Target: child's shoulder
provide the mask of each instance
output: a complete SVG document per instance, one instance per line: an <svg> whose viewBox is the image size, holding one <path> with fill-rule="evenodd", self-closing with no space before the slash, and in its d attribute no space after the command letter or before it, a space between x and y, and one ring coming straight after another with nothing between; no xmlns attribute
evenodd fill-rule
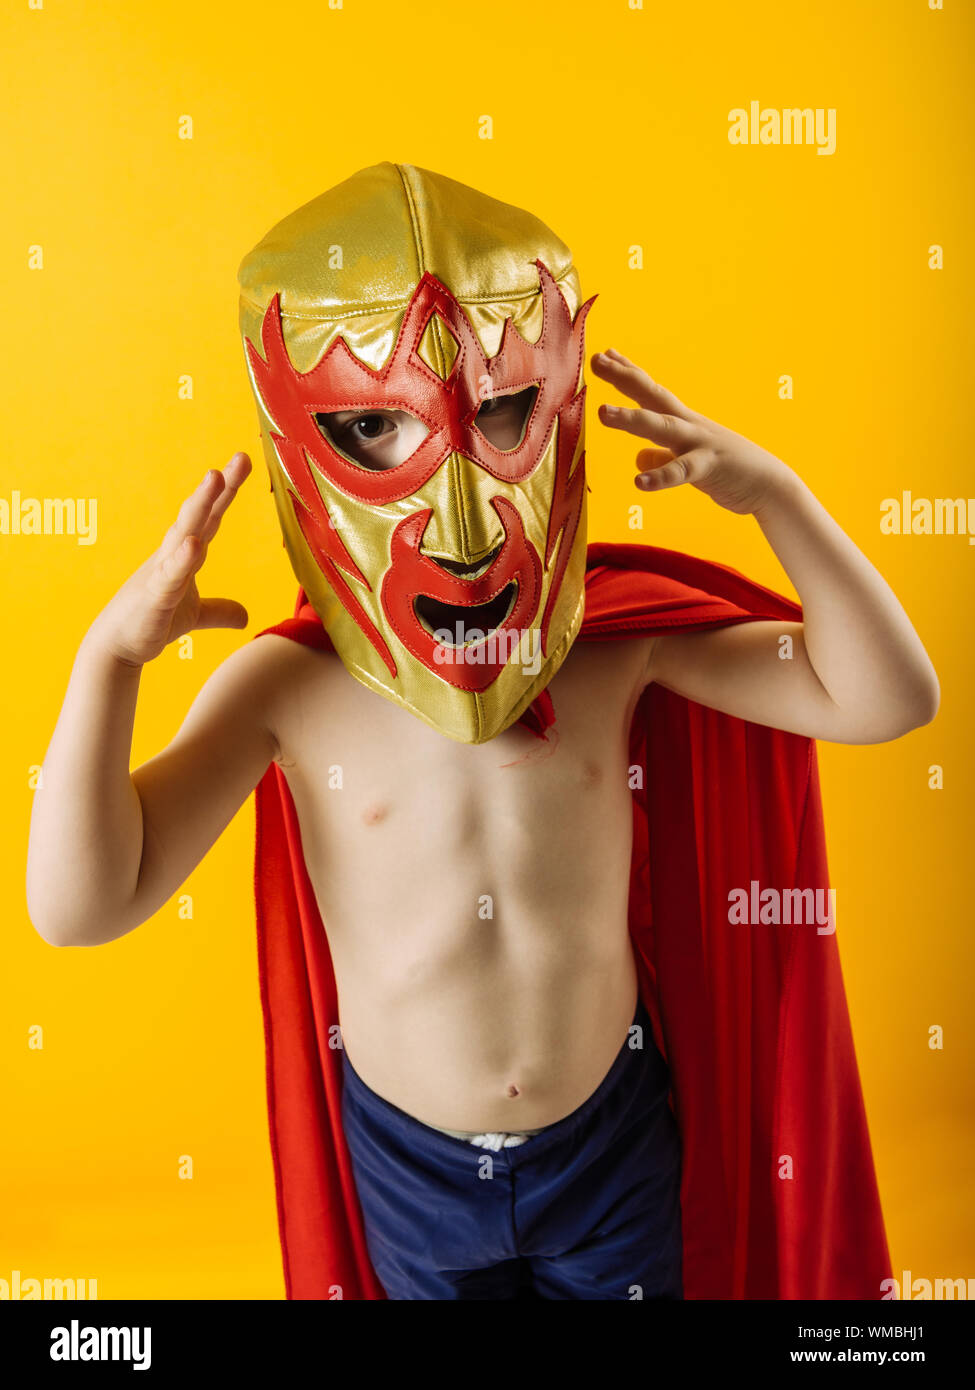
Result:
<svg viewBox="0 0 975 1390"><path fill-rule="evenodd" d="M213 741L263 750L265 744L280 746L293 741L294 728L300 729L309 712L323 703L323 697L331 688L342 665L332 651L318 650L274 633L260 632L237 648L218 664L199 690L179 734L186 737L202 737L210 745Z"/></svg>
<svg viewBox="0 0 975 1390"><path fill-rule="evenodd" d="M202 708L265 718L292 703L302 690L331 679L333 668L338 660L333 651L317 649L273 632L261 632L243 643L219 663L203 685L195 702Z"/></svg>
<svg viewBox="0 0 975 1390"><path fill-rule="evenodd" d="M241 680L264 681L270 689L280 686L286 687L295 681L312 681L325 679L341 663L330 644L319 645L305 642L279 632L270 630L257 633L227 658L223 665L228 666L233 663Z"/></svg>
<svg viewBox="0 0 975 1390"><path fill-rule="evenodd" d="M557 692L568 687L575 687L581 696L595 708L602 708L618 694L624 696L639 693L646 685L655 636L642 634L630 636L621 633L610 640L595 640L581 636L577 637L562 666L553 679L551 687L553 698L558 699Z"/></svg>

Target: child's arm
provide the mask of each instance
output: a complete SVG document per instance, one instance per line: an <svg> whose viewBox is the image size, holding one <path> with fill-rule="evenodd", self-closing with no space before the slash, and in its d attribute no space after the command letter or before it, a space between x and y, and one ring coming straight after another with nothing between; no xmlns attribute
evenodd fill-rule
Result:
<svg viewBox="0 0 975 1390"><path fill-rule="evenodd" d="M751 721L834 742L869 743L893 739L933 719L939 705L939 688L935 671L905 611L885 581L792 470L748 440L694 412L620 354L594 356L593 369L644 408L599 407L601 420L664 446L639 452L637 486L647 492L690 482L732 512L754 515L799 595L803 610L802 623L755 621L698 633L664 635L652 641L646 677L700 703ZM782 636L791 637L791 656L783 659Z"/></svg>
<svg viewBox="0 0 975 1390"><path fill-rule="evenodd" d="M238 454L223 472L212 470L185 503L160 547L121 588L85 634L75 661L61 712L43 763L42 784L35 793L27 865L27 896L30 919L42 937L54 945L93 945L112 940L145 921L178 888L235 813L276 754L276 742L264 716L269 647L252 642L234 654L207 680L176 737L164 752L129 774L131 740L141 668L170 642L193 628L245 626L247 611L232 599L200 599L194 579L224 512L251 468L247 456Z"/></svg>

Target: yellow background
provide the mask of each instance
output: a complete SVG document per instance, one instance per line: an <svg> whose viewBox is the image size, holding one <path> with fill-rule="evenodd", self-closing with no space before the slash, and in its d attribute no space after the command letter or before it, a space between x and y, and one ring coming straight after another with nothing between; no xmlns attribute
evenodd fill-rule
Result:
<svg viewBox="0 0 975 1390"><path fill-rule="evenodd" d="M820 0L754 3L496 0L491 5L366 0L204 4L18 2L2 18L4 442L2 496L98 497L98 538L0 536L6 663L0 686L3 970L0 985L0 1275L95 1277L104 1297L280 1297L283 1293L268 1142L252 896L252 800L190 879L194 919L180 920L175 899L137 932L98 950L52 950L30 928L23 893L31 766L42 762L77 644L96 612L160 540L186 491L243 447L256 467L211 551L200 588L246 602L251 634L291 613L295 588L274 517L236 325L236 264L278 218L360 168L387 158L433 168L537 213L574 248L585 294L600 293L589 320L588 351L615 345L701 411L753 438L791 463L894 587L933 656L944 691L937 721L890 745L819 746L839 939L895 1272L930 1278L975 1276L972 1221L971 842L972 550L963 537L882 536L879 505L886 496L966 497L971 484L972 230L971 5L960 0ZM721 560L786 593L793 592L754 521L722 512L692 488L644 498L631 488L633 443L597 424L594 405L612 395L591 377L588 446L592 538L655 543ZM194 692L243 634L199 633L191 661L169 649L144 675L133 757L141 763L173 735ZM755 99L764 107L836 107L836 149L731 146L727 112ZM646 529L628 529L628 506L643 501ZM944 790L928 790L929 765L944 765ZM932 243L945 246L944 270L927 268ZM44 1050L27 1049L30 1026L44 1026ZM780 375L794 376L794 400L778 399ZM627 268L631 245L643 245L644 270ZM178 1180L181 1154L194 1158L193 1181ZM930 1026L944 1027L944 1050L928 1049ZM193 400L178 399L180 375L193 377ZM44 269L28 269L28 248L41 245ZM493 117L493 140L478 138L481 116Z"/></svg>

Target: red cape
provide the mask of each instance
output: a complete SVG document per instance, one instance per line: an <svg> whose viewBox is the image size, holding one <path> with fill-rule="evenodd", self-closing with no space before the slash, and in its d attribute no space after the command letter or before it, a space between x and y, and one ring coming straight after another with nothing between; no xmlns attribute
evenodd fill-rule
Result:
<svg viewBox="0 0 975 1390"><path fill-rule="evenodd" d="M628 921L644 1000L672 1076L672 1099L681 1134L685 1298L878 1299L891 1272L835 934L818 934L814 925L730 925L728 891L751 886L827 889L828 875L814 740L726 716L651 684L638 702L631 730L630 764L645 768L644 787L633 792L634 832ZM336 986L327 939L304 863L296 811L284 776L273 762L256 789L257 832L255 874L259 965L266 1044L268 1107L287 1298L385 1298L368 1256L340 1110L342 1077ZM800 620L800 607L727 567L652 546L593 544L588 549L585 620L577 641L606 641L665 630L697 630L757 619ZM300 590L295 617L266 630L324 650L331 645L318 618ZM534 710L543 728L552 711L543 699Z"/></svg>

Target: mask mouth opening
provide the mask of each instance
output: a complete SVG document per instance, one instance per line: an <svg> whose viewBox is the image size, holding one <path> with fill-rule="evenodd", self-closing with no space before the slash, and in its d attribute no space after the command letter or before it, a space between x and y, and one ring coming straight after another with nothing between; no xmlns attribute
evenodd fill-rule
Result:
<svg viewBox="0 0 975 1390"><path fill-rule="evenodd" d="M424 629L445 647L463 647L484 640L494 631L502 626L514 608L518 587L516 581L511 581L492 599L485 603L470 605L447 604L428 595L416 595L413 605L415 614Z"/></svg>
<svg viewBox="0 0 975 1390"><path fill-rule="evenodd" d="M478 578L488 570L500 554L504 543L498 543L492 550L475 563L456 561L435 555L429 556L437 565L452 575L465 579L471 579Z"/></svg>

